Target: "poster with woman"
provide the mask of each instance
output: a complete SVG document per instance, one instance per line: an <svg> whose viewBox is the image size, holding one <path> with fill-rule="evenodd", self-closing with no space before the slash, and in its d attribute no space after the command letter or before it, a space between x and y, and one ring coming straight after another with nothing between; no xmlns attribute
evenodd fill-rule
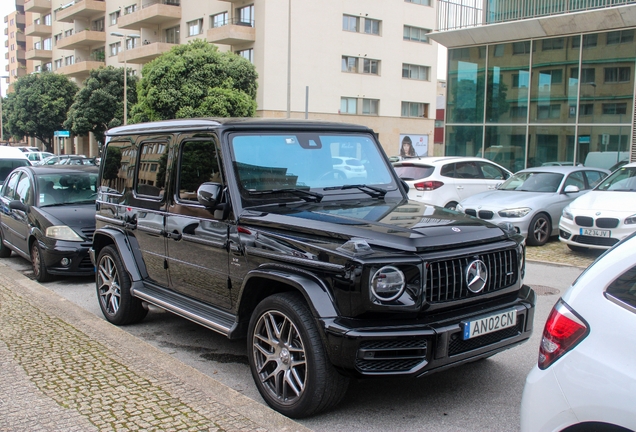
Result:
<svg viewBox="0 0 636 432"><path fill-rule="evenodd" d="M400 135L400 156L404 158L405 157L424 157L428 156L428 135Z"/></svg>

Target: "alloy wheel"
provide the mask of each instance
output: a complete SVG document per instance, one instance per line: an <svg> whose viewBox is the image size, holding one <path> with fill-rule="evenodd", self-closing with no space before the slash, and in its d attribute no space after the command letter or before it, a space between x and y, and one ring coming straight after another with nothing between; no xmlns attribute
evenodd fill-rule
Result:
<svg viewBox="0 0 636 432"><path fill-rule="evenodd" d="M97 282L99 297L105 311L112 315L116 314L120 307L121 295L121 290L119 282L119 278L115 263L110 255L104 255L99 263L97 275Z"/></svg>

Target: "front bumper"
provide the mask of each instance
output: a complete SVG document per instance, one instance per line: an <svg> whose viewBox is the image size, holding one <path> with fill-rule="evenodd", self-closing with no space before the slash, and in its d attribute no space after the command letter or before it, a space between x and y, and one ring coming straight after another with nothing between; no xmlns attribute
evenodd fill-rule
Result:
<svg viewBox="0 0 636 432"><path fill-rule="evenodd" d="M532 332L536 294L529 286L523 286L516 301L487 307L433 322L423 323L415 320L392 325L388 322L378 323L360 322L352 323L337 319L324 321L328 352L331 360L336 367L356 376L419 376L490 356L524 342L530 337ZM515 326L466 340L462 339L462 327L460 323L514 308L517 312L517 321Z"/></svg>
<svg viewBox="0 0 636 432"><path fill-rule="evenodd" d="M58 241L39 242L42 254L42 258L49 273L58 275L79 276L87 276L95 273L95 268L89 256L90 243L82 242ZM66 260L69 263L65 264Z"/></svg>
<svg viewBox="0 0 636 432"><path fill-rule="evenodd" d="M636 225L626 225L622 222L615 228L583 227L568 219L561 218L559 225L559 239L566 244L579 247L593 249L608 249L621 240L636 231ZM583 235L582 230L586 228L598 231L609 231L609 237Z"/></svg>

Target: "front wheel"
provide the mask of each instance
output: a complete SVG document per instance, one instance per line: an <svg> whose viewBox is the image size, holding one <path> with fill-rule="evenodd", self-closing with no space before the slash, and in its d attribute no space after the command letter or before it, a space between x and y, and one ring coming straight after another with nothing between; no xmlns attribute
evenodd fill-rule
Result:
<svg viewBox="0 0 636 432"><path fill-rule="evenodd" d="M527 239L528 245L535 246L541 246L545 244L549 239L552 230L550 221L547 215L543 213L535 215L530 224L528 231L528 237Z"/></svg>
<svg viewBox="0 0 636 432"><path fill-rule="evenodd" d="M451 210L456 210L457 205L458 203L454 201L451 201L445 205L445 208Z"/></svg>
<svg viewBox="0 0 636 432"><path fill-rule="evenodd" d="M124 267L117 251L113 246L106 246L101 251L98 258L96 281L96 285L98 301L103 314L108 321L116 325L125 325L141 321L147 315L147 309L143 307L141 300L132 296L130 292L131 282L129 276Z"/></svg>
<svg viewBox="0 0 636 432"><path fill-rule="evenodd" d="M257 387L262 397L272 408L289 417L297 418L309 416L332 407L340 401L346 392L350 379L339 374L330 362L324 348L320 334L313 317L303 298L298 293L281 293L266 298L257 306L250 319L248 338L248 355L251 371Z"/></svg>
<svg viewBox="0 0 636 432"><path fill-rule="evenodd" d="M31 259L32 267L35 278L38 282L46 282L51 280L52 276L47 269L39 246L37 240L32 243L31 248Z"/></svg>

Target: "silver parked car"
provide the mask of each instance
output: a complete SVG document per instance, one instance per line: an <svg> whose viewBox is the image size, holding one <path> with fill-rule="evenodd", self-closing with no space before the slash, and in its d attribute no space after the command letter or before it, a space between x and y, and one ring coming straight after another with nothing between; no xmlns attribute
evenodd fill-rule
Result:
<svg viewBox="0 0 636 432"><path fill-rule="evenodd" d="M518 172L506 181L496 190L478 194L464 200L457 206L457 210L478 218L489 220L496 224L507 222L511 223L519 233L525 236L529 245L538 246L545 244L551 236L558 234L558 223L564 207L576 198L590 190L611 172L598 168L589 168L581 166L546 166L526 169Z"/></svg>

